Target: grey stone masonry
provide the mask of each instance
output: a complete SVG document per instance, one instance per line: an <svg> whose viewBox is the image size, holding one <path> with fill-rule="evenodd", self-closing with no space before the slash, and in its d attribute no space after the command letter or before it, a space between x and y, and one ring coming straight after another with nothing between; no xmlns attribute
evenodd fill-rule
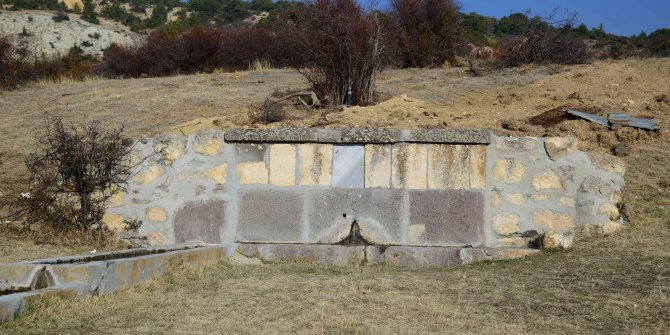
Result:
<svg viewBox="0 0 670 335"><path fill-rule="evenodd" d="M237 128L226 130L225 137L225 142L261 142L284 143L304 143L313 142L317 143L366 144L420 143L478 144L490 144L490 131L483 129L440 129L410 130L389 128L369 129L344 128L340 129L324 129L287 127L285 128L259 129L249 129Z"/></svg>

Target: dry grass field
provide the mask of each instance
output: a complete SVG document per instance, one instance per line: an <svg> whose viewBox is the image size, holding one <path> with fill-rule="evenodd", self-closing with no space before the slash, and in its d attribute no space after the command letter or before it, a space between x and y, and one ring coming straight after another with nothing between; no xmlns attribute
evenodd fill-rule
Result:
<svg viewBox="0 0 670 335"><path fill-rule="evenodd" d="M380 76L379 91L392 98L376 106L351 108L323 115L318 113L294 115L288 120L270 126L290 124L312 126L487 127L498 133L575 135L582 140L581 149L607 151L620 142L629 144L632 152L624 158L627 164L625 200L633 210L631 227L612 236L580 241L568 252L547 252L524 260L478 264L448 269L415 269L379 267L324 267L302 264L232 266L224 263L212 267L179 271L113 295L78 302L53 300L0 327L0 334L109 334L312 333L340 334L401 333L480 334L613 334L670 334L670 149L669 131L651 134L629 128L609 131L581 120L569 120L553 127L530 126L524 121L529 117L565 104L598 112L622 111L655 115L666 130L670 125L670 59L594 63L590 65L563 67L529 67L470 78L460 69L392 70ZM18 192L25 177L20 164L40 128L40 116L43 111L59 112L71 120L100 119L113 126L123 122L132 137L165 132L189 132L208 126L248 126L245 113L250 103L257 103L274 90L302 89L306 86L298 75L288 70L260 71L128 80L92 80L81 83L40 84L0 95L0 192ZM77 247L16 239L15 235L0 232L0 262L78 252Z"/></svg>

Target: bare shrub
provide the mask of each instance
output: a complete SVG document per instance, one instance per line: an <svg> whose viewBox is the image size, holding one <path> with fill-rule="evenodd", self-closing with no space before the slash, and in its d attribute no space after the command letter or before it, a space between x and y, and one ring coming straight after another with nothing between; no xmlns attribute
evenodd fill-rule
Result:
<svg viewBox="0 0 670 335"><path fill-rule="evenodd" d="M297 12L293 19L296 48L302 55L306 70L301 70L320 100L337 104L345 103L349 91L350 93L350 102L355 105L369 104L373 101L375 76L382 68L381 58L384 48L382 41L382 31L379 17L375 14L368 14L353 0L317 0Z"/></svg>
<svg viewBox="0 0 670 335"><path fill-rule="evenodd" d="M453 0L391 0L391 12L396 21L397 39L401 49L402 65L413 67L440 66L446 61L453 61L460 42L461 31L460 24L460 6Z"/></svg>
<svg viewBox="0 0 670 335"><path fill-rule="evenodd" d="M583 64L591 62L593 55L584 41L572 33L573 27L571 19L567 19L560 23L558 27L554 27L539 17L533 17L522 37L504 39L496 45L493 58L496 67L502 68L509 67L516 67L525 64Z"/></svg>
<svg viewBox="0 0 670 335"><path fill-rule="evenodd" d="M64 21L68 21L70 20L68 15L65 11L61 10L60 10L53 16L52 17L53 21L54 21L57 23Z"/></svg>
<svg viewBox="0 0 670 335"><path fill-rule="evenodd" d="M247 114L248 116L249 122L253 124L257 123L266 124L282 121L286 117L286 113L283 106L282 101L277 101L270 98L266 98L262 104L258 105L252 105L249 109Z"/></svg>
<svg viewBox="0 0 670 335"><path fill-rule="evenodd" d="M122 135L123 129L104 130L99 123L94 121L81 126L66 126L61 117L46 115L44 119L44 135L40 138L35 152L26 159L26 165L30 173L30 191L23 194L17 205L27 216L28 222L45 224L60 229L72 229L80 231L86 231L99 227L105 210L105 203L115 191L124 189L133 169L129 156L132 147Z"/></svg>

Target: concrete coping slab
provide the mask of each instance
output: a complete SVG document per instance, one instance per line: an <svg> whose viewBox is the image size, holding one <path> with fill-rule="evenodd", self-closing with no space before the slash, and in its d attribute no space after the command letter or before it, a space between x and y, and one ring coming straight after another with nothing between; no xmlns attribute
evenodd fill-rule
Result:
<svg viewBox="0 0 670 335"><path fill-rule="evenodd" d="M322 143L345 144L382 144L405 143L437 143L460 144L490 144L491 131L487 129L436 129L414 130L391 128L364 129L360 128L340 128L332 129L312 128L284 127L282 128L258 129L233 128L225 131L224 140L228 142L265 142L288 143Z"/></svg>

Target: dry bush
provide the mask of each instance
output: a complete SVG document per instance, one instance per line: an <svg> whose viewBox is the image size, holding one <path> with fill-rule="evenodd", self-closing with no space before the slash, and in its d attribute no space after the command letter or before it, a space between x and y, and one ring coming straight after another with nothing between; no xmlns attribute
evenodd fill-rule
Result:
<svg viewBox="0 0 670 335"><path fill-rule="evenodd" d="M354 0L317 0L297 12L293 20L296 48L302 55L302 59L307 69L301 71L311 85L313 90L321 101L337 104L345 103L349 90L351 103L355 105L371 104L373 100L375 76L382 68L381 56L384 50L381 25L379 15L366 13Z"/></svg>
<svg viewBox="0 0 670 335"><path fill-rule="evenodd" d="M85 125L75 126L66 126L61 117L46 115L44 119L45 134L38 140L37 150L26 158L26 165L30 174L29 192L23 193L15 205L30 223L42 223L58 229L84 231L102 229L101 221L105 211L105 204L115 191L123 190L133 170L129 155L132 148L129 141L122 136L123 129L104 130L98 122L91 122Z"/></svg>
<svg viewBox="0 0 670 335"><path fill-rule="evenodd" d="M252 105L249 109L247 114L250 123L253 124L258 123L263 124L267 124L275 122L279 122L285 119L286 115L282 101L277 101L270 98L266 98L264 102L260 105Z"/></svg>
<svg viewBox="0 0 670 335"><path fill-rule="evenodd" d="M572 20L568 19L561 23L559 28L553 27L540 18L536 17L530 20L528 29L521 38L509 38L501 41L496 45L493 58L495 66L500 68L515 67L525 64L583 64L592 62L593 54L583 40L572 34Z"/></svg>
<svg viewBox="0 0 670 335"><path fill-rule="evenodd" d="M391 0L391 13L395 20L395 27L398 41L401 51L401 62L403 66L419 67L434 66L440 66L446 61L453 61L460 42L461 31L460 24L460 7L455 0Z"/></svg>
<svg viewBox="0 0 670 335"><path fill-rule="evenodd" d="M267 29L251 28L198 26L179 34L173 34L162 31L155 31L148 36L147 40L137 46L128 46L112 45L105 52L103 63L94 71L105 76L116 77L165 76L180 73L210 72L218 68L229 70L240 70L247 69L251 60L262 59L275 66L287 66L295 64L294 60L296 53L287 42L281 40L276 33Z"/></svg>
<svg viewBox="0 0 670 335"><path fill-rule="evenodd" d="M84 54L82 49L77 47L71 48L67 55L60 57L35 57L25 48L16 48L7 37L0 37L0 89L7 90L12 90L24 83L45 79L57 81L64 77L77 80L82 80L90 75L92 66L97 61L90 56Z"/></svg>

